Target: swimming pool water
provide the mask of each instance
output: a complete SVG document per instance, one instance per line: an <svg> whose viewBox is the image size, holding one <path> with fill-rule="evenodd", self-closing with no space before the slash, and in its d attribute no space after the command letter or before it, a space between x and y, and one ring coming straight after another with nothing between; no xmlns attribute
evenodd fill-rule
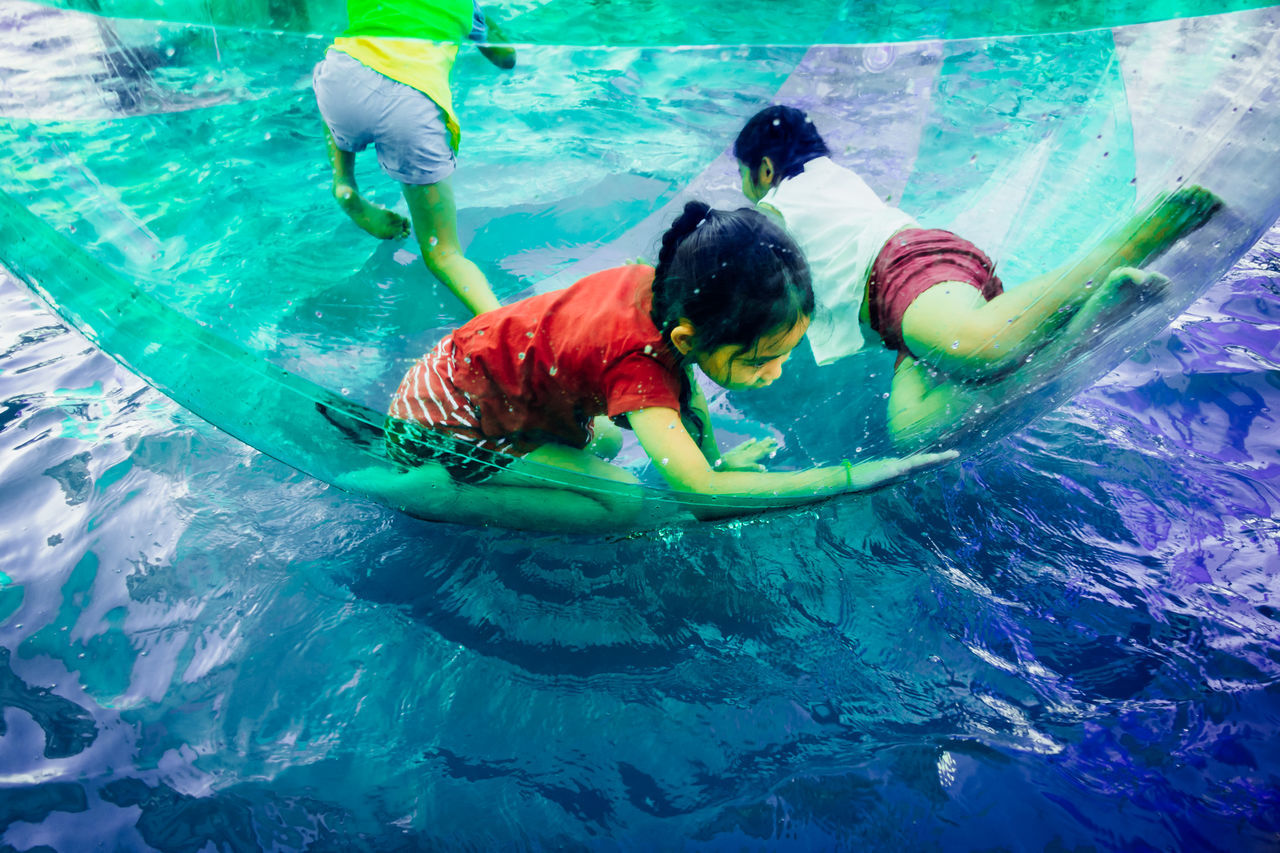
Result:
<svg viewBox="0 0 1280 853"><path fill-rule="evenodd" d="M543 536L418 522L322 485L245 447L166 401L55 320L9 279L0 290L0 707L0 842L15 850L820 849L873 850L1268 850L1280 840L1280 589L1277 574L1280 234L1278 230L1164 334L1067 406L960 467L804 512L620 538Z"/></svg>

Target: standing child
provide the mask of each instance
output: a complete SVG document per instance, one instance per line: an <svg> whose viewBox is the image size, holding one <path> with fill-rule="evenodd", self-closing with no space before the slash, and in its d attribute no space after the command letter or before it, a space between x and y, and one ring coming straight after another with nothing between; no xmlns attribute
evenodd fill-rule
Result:
<svg viewBox="0 0 1280 853"><path fill-rule="evenodd" d="M808 327L814 302L806 263L793 242L764 216L748 209L724 213L692 201L663 237L658 266L630 265L590 275L564 290L539 295L480 315L447 337L408 371L391 404L387 425L388 453L409 469L446 467L454 481L483 488L486 501L530 525L591 525L622 522L640 506L620 488L601 489L601 483L635 483L631 474L589 451L593 418L604 414L628 425L672 489L699 495L749 495L806 500L843 491L867 489L919 467L952 458L954 454L922 455L909 460L887 459L791 472L765 473L758 461L773 448L768 442L749 442L722 455L716 446L705 401L690 373L695 364L718 385L735 390L762 387L774 381ZM416 510L412 487L400 484L398 502L409 512ZM558 477L520 463L521 458L557 468ZM418 512L429 516L438 507L426 505ZM714 513L705 501L694 512Z"/></svg>
<svg viewBox="0 0 1280 853"><path fill-rule="evenodd" d="M883 202L857 174L833 162L818 131L802 111L788 106L772 106L753 116L733 144L745 195L762 210L780 218L811 264L817 307L808 338L818 365L828 364L860 350L869 334L900 354L890 391L889 424L896 440L930 435L965 414L967 385L998 380L1017 383L1015 371L1032 352L1056 339L1063 344L1078 340L1096 325L1129 310L1137 300L1159 295L1166 282L1162 276L1134 269L1204 223L1221 204L1214 195L1196 186L1179 189L1133 219L1075 264L1035 277L1006 293L988 257L973 244L947 231L921 228L909 215Z"/></svg>
<svg viewBox="0 0 1280 853"><path fill-rule="evenodd" d="M324 122L333 172L332 193L344 211L365 231L384 240L408 236L409 220L360 196L354 172L355 153L374 143L381 168L401 185L427 268L475 314L499 306L484 275L461 251L457 233L456 208L450 177L454 169L460 133L449 86L450 73L462 38L502 40L491 21L487 21L476 0L348 0L349 28L334 43L313 73L314 90ZM510 69L515 63L515 51L508 47L481 44L480 51L497 66Z"/></svg>

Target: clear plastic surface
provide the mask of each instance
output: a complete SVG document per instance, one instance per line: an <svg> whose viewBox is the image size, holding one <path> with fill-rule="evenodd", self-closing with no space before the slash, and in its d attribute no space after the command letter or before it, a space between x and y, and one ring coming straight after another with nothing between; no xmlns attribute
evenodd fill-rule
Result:
<svg viewBox="0 0 1280 853"><path fill-rule="evenodd" d="M923 225L960 232L990 254L1007 289L1076 263L1161 204L1197 186L1223 203L1205 223L1141 265L1170 282L1073 346L1047 347L1020 368L1018 382L982 384L952 423L911 444L891 441L885 419L895 354L877 346L819 368L802 344L779 381L759 392L726 392L701 378L722 443L770 435L780 444L768 467L789 471L951 447L968 454L1021 427L1095 380L1168 323L1254 243L1280 213L1279 10L1236 7L1224 14L1158 19L1206 9L1114 6L1024 17L1020 32L996 25L991 8L858 19L845 6L797 6L797 28L762 35L732 16L706 28L658 27L644 41L630 19L572 18L566 4L491 6L520 44L516 70L499 72L464 45L452 79L464 133L455 180L461 238L503 302L554 289L621 262L656 259L657 239L690 198L728 209L747 205L729 146L745 119L772 101L802 107L820 127L836 158ZM0 103L4 190L0 197L0 260L94 342L181 404L249 444L314 476L398 506L403 495L383 486L399 473L382 446L387 401L407 367L468 316L424 268L415 241L378 241L355 228L335 206L310 74L342 21L331 5L247 8L110 5L88 12L9 2ZM522 471L593 503L597 513L537 520L445 475L416 485L415 514L462 523L625 530L783 507L820 497L696 496L671 491L632 439L615 461L638 479L636 486L578 477L522 460ZM363 188L388 207L404 204L369 152L357 162ZM545 22L553 6L574 24L556 38Z"/></svg>

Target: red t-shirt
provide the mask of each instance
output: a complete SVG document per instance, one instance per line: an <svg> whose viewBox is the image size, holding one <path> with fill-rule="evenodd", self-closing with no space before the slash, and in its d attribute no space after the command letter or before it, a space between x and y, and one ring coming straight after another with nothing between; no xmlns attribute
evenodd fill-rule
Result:
<svg viewBox="0 0 1280 853"><path fill-rule="evenodd" d="M556 441L582 448L589 440L588 423L599 414L614 416L645 408L662 407L678 410L685 375L674 349L664 340L650 318L654 269L638 265L611 269L588 276L568 288L535 296L478 316L452 334L453 350L446 381L465 394L479 415L480 432L487 437L518 436L527 441Z"/></svg>

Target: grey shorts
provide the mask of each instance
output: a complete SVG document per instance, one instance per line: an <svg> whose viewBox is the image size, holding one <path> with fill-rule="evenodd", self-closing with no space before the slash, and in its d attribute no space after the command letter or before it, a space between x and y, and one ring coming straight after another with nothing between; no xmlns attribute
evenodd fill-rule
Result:
<svg viewBox="0 0 1280 853"><path fill-rule="evenodd" d="M421 185L437 183L455 171L456 162L443 112L436 103L420 91L378 73L342 51L331 49L313 71L313 85L320 112L339 149L350 152L363 151L371 142L375 147L379 164L390 177L404 184Z"/></svg>

